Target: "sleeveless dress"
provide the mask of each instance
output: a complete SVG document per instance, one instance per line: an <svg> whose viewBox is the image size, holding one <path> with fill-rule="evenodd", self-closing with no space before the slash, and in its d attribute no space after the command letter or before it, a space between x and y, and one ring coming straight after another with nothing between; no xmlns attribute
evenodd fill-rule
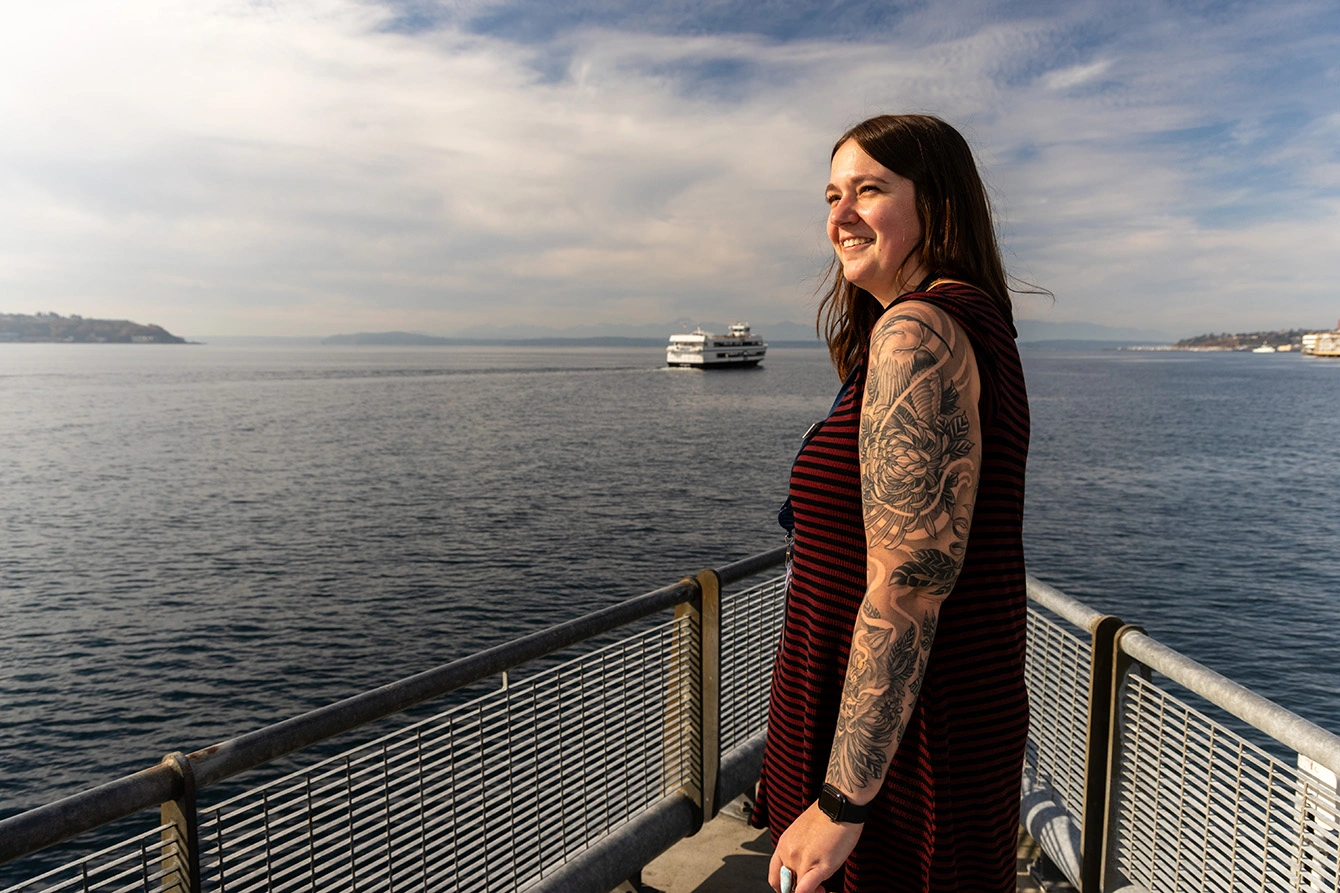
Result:
<svg viewBox="0 0 1340 893"><path fill-rule="evenodd" d="M825 888L829 891L1014 891L1021 778L1028 719L1024 669L1026 603L1022 524L1029 413L1013 327L984 293L970 286L950 283L894 301L920 300L943 309L965 329L975 351L982 386L979 407L983 436L982 466L963 570L952 593L944 600L920 695L855 851ZM863 361L852 386L797 457L789 487L796 528L791 581L770 696L769 729L753 824L770 828L773 841L817 798L824 780L845 677L852 630L866 588L866 558L857 437L865 380Z"/></svg>

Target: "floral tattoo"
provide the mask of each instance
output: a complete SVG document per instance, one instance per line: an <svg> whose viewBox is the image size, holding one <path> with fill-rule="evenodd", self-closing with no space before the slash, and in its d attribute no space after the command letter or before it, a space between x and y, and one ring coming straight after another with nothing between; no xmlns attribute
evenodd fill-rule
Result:
<svg viewBox="0 0 1340 893"><path fill-rule="evenodd" d="M826 780L850 794L879 783L903 735L920 691L937 629L939 600L952 592L963 566L978 472L980 432L975 411L977 383L970 367L972 353L961 330L939 309L922 305L882 320L871 338L871 367L868 373L859 437L870 587L854 626L849 663Z"/></svg>
<svg viewBox="0 0 1340 893"><path fill-rule="evenodd" d="M863 464L862 476L867 533L891 548L920 532L932 537L954 515L959 473L954 466L973 451L966 411L961 407L957 386L944 374L945 357L936 353L948 354L947 341L919 319L900 315L881 327L873 338L883 341L891 360L869 371L860 435Z"/></svg>

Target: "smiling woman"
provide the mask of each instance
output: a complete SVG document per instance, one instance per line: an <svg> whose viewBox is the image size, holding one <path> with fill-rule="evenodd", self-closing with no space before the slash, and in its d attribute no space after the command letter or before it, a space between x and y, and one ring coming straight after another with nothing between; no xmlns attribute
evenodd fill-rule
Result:
<svg viewBox="0 0 1340 893"><path fill-rule="evenodd" d="M967 144L951 126L928 116L881 116L854 127L834 147L826 195L830 209L827 232L835 254L831 288L821 306L833 363L848 380L834 409L803 446L792 471L793 557L785 621L773 675L767 745L754 820L771 828L776 850L769 870L773 887L795 891L1013 891L1014 851L1028 710L1023 675L1025 605L1022 542L1023 475L1029 436L1028 408L1005 281L984 190Z"/></svg>

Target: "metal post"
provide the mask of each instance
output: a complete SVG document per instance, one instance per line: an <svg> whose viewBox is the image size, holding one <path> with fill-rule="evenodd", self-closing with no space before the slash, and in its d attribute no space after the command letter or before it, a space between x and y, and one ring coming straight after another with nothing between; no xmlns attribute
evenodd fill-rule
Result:
<svg viewBox="0 0 1340 893"><path fill-rule="evenodd" d="M690 583L698 588L699 597L676 607L675 619L688 618L692 639L687 685L688 693L679 699L681 709L686 708L688 716L697 719L696 728L685 730L690 741L696 740L694 784L685 791L698 806L699 815L693 833L697 833L703 823L714 818L719 810L717 784L720 767L720 685L721 629L720 579L716 571L706 568L695 577L682 579L682 583Z"/></svg>
<svg viewBox="0 0 1340 893"><path fill-rule="evenodd" d="M1304 893L1326 893L1326 878L1335 878L1340 872L1340 856L1336 856L1340 833L1336 806L1340 789L1340 783L1335 772L1303 754L1297 754L1299 777L1295 795L1300 833L1296 851L1294 872L1296 888Z"/></svg>
<svg viewBox="0 0 1340 893"><path fill-rule="evenodd" d="M1080 893L1099 893L1107 811L1108 748L1110 743L1110 722L1112 718L1113 690L1114 638L1124 623L1116 616L1105 615L1092 624L1091 652L1084 794L1081 839Z"/></svg>
<svg viewBox="0 0 1340 893"><path fill-rule="evenodd" d="M189 759L181 752L173 752L163 758L162 763L170 767L181 780L180 793L177 799L164 802L161 806L161 822L167 826L162 833L162 889L190 893L198 893L201 889L198 823L196 804L196 787L193 767Z"/></svg>
<svg viewBox="0 0 1340 893"><path fill-rule="evenodd" d="M718 779L721 763L720 730L721 696L721 613L720 580L715 570L705 569L696 576L701 592L700 624L701 638L700 654L701 740L701 756L704 821L709 821L715 817L723 804L719 803Z"/></svg>
<svg viewBox="0 0 1340 893"><path fill-rule="evenodd" d="M1144 632L1144 628L1134 625L1123 625L1112 635L1110 652L1111 660L1110 717L1108 723L1109 740L1107 751L1105 803L1102 822L1103 830L1101 849L1097 852L1099 868L1099 885L1092 888L1096 892L1127 886L1127 881L1115 870L1115 831L1118 824L1116 815L1118 778L1121 760L1122 723L1121 714L1121 696L1133 671L1145 675L1149 671L1122 650L1122 638L1129 632ZM1085 858L1085 871L1089 871L1090 859ZM1089 887L1084 887L1084 893L1089 893ZM1088 829L1086 824L1086 841Z"/></svg>
<svg viewBox="0 0 1340 893"><path fill-rule="evenodd" d="M680 639L677 635L672 641L671 666L683 668L677 692L673 692L669 704L666 728L667 746L672 746L692 759L693 766L682 792L693 805L694 815L690 837L701 829L706 811L703 785L702 752L702 694L700 689L702 676L702 610L701 585L696 577L685 577L679 581L699 589L699 595L690 600L675 605L675 624L686 622L689 630L688 653L681 656L678 652Z"/></svg>

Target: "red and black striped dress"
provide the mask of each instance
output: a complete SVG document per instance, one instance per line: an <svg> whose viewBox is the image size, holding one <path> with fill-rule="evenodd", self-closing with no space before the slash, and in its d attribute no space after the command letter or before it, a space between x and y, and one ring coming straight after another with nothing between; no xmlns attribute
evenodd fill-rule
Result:
<svg viewBox="0 0 1340 893"><path fill-rule="evenodd" d="M1020 788L1028 712L1023 674L1026 607L1022 520L1030 416L1013 328L986 295L971 286L945 283L934 290L904 296L936 305L960 322L973 344L982 385L979 406L983 436L982 469L963 570L952 593L945 599L919 699L859 842L841 873L825 886L828 891L1014 891ZM792 473L790 493L796 524L792 576L783 633L772 681L768 736L754 824L769 827L774 841L817 797L825 776L845 676L852 629L866 588L866 549L859 478L858 430L865 380L863 367L848 394L800 453Z"/></svg>

